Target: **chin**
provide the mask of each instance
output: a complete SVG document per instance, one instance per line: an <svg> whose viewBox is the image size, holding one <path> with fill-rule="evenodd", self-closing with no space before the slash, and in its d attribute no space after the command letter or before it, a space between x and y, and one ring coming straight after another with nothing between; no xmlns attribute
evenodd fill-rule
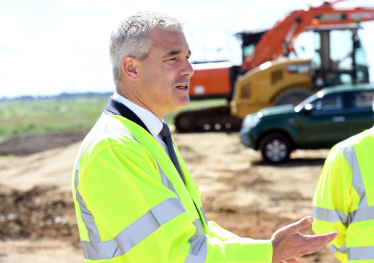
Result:
<svg viewBox="0 0 374 263"><path fill-rule="evenodd" d="M176 111L185 107L189 105L190 101L189 97L187 96L188 97L180 98L179 98L177 102L174 103L173 111Z"/></svg>
<svg viewBox="0 0 374 263"><path fill-rule="evenodd" d="M185 97L180 99L180 102L181 108L188 106L190 103L190 99L188 95Z"/></svg>

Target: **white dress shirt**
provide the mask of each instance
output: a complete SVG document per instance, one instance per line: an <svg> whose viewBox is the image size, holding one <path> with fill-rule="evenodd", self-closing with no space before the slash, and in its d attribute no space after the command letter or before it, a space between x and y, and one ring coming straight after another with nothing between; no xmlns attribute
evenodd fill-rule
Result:
<svg viewBox="0 0 374 263"><path fill-rule="evenodd" d="M112 97L113 99L129 108L132 112L134 112L145 125L153 136L163 148L169 157L170 157L167 147L165 143L162 139L162 136L158 133L160 133L163 127L163 119L160 121L154 114L142 107L136 104L131 101L120 95L115 91Z"/></svg>

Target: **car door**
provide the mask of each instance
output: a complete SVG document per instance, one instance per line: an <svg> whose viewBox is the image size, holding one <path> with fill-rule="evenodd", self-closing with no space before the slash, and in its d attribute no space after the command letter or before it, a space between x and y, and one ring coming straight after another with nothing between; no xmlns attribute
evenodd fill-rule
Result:
<svg viewBox="0 0 374 263"><path fill-rule="evenodd" d="M345 121L347 125L347 129L352 136L372 127L373 127L374 123L374 111L373 113L374 107L373 102L374 94L374 90L363 90L359 91L349 92L347 97L348 103L348 107L347 111L345 115Z"/></svg>
<svg viewBox="0 0 374 263"><path fill-rule="evenodd" d="M350 133L347 129L346 118L346 93L335 93L333 94L328 94L311 102L309 106L307 104L305 109L303 110L303 114L305 114L303 122L297 124L298 133L302 136L302 146L306 148L328 148L340 141L348 137Z"/></svg>

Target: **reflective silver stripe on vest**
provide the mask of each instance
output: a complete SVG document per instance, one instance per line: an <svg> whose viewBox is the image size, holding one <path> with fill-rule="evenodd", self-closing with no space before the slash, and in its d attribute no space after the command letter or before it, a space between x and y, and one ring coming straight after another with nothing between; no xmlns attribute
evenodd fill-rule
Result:
<svg viewBox="0 0 374 263"><path fill-rule="evenodd" d="M188 255L185 261L185 263L205 263L207 254L207 238L205 234L205 231L200 219L196 219L192 224L196 227L196 231L194 235L189 239L190 243L190 250ZM206 225L208 224L208 222L203 208L201 205L200 210L202 214Z"/></svg>
<svg viewBox="0 0 374 263"><path fill-rule="evenodd" d="M160 175L161 177L162 184L167 187L167 188L173 192L179 197L178 193L177 192L171 182L167 177L163 171L160 166L157 162L155 158L155 160L158 166Z"/></svg>
<svg viewBox="0 0 374 263"><path fill-rule="evenodd" d="M352 247L348 248L348 260L374 260L374 246L369 246L365 247Z"/></svg>
<svg viewBox="0 0 374 263"><path fill-rule="evenodd" d="M343 141L344 145L342 148L342 152L346 160L350 166L353 172L352 179L352 185L358 194L360 199L360 202L359 207L368 207L368 203L366 199L366 193L365 188L363 183L360 169L356 154L354 148L354 147L349 141L351 140L347 139L349 140Z"/></svg>
<svg viewBox="0 0 374 263"><path fill-rule="evenodd" d="M355 223L357 222L369 220L373 220L374 218L374 207L361 207L363 208L359 208L355 211L350 213L350 216L349 223Z"/></svg>
<svg viewBox="0 0 374 263"><path fill-rule="evenodd" d="M202 224L200 219L196 219L193 223L194 227L195 225L196 230L195 234L188 240L191 242L195 239L200 236L205 235L205 232Z"/></svg>
<svg viewBox="0 0 374 263"><path fill-rule="evenodd" d="M346 244L345 241L341 248L337 248L337 247L333 245L329 245L327 246L332 253L335 254L335 253L340 252L340 253L345 254L347 251Z"/></svg>
<svg viewBox="0 0 374 263"><path fill-rule="evenodd" d="M190 241L190 249L189 254L186 259L184 263L204 263L206 259L207 253L207 239L206 235L202 235L200 236L195 238L194 240Z"/></svg>
<svg viewBox="0 0 374 263"><path fill-rule="evenodd" d="M353 145L349 143L348 139L342 151L344 156L351 168L353 172L352 181L352 185L358 194L360 199L360 202L356 211L354 211L349 214L348 223L349 224L362 221L374 219L374 207L370 207L367 200L365 187L364 186L360 169L356 154Z"/></svg>
<svg viewBox="0 0 374 263"><path fill-rule="evenodd" d="M353 212L349 213L347 217L344 213L338 210L331 210L323 208L313 206L313 217L316 219L322 220L330 222L337 222L341 221L344 224L348 223L348 224L369 220L373 220L374 218L374 207L365 207L359 208Z"/></svg>
<svg viewBox="0 0 374 263"><path fill-rule="evenodd" d="M313 206L313 217L316 219L322 220L330 222L340 222L340 221L345 224L349 222L348 221L349 216L338 210L332 210Z"/></svg>
<svg viewBox="0 0 374 263"><path fill-rule="evenodd" d="M206 225L208 225L208 221L206 217L205 212L203 208L203 205L202 207L201 205L200 210L202 214Z"/></svg>
<svg viewBox="0 0 374 263"><path fill-rule="evenodd" d="M186 259L184 263L204 263L206 259L207 251L207 238L205 234L204 228L202 224L200 219L196 219L193 223L196 228L196 231L194 235L189 239L190 243L190 249L189 254ZM205 214L203 210L201 210L204 215L205 217Z"/></svg>
<svg viewBox="0 0 374 263"><path fill-rule="evenodd" d="M82 245L85 258L93 260L104 259L108 259L125 254L135 246L153 233L162 225L185 212L179 198L170 198L155 206L118 234L115 238L108 241L98 243L92 242L82 241Z"/></svg>

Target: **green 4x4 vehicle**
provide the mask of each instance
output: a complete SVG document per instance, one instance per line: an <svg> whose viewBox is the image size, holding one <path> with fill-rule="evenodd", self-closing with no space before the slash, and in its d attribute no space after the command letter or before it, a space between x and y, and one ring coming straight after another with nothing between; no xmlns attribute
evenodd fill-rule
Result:
<svg viewBox="0 0 374 263"><path fill-rule="evenodd" d="M313 149L330 148L337 143L352 136L372 127L374 123L374 107L373 102L374 90L374 86L369 84L364 84L360 85L351 85L326 88L311 96L295 107L292 105L285 105L265 108L253 114L249 115L243 120L242 127L240 131L241 142L246 146L256 150L260 149L264 160L274 163L282 162L288 158L292 150L299 149Z"/></svg>

